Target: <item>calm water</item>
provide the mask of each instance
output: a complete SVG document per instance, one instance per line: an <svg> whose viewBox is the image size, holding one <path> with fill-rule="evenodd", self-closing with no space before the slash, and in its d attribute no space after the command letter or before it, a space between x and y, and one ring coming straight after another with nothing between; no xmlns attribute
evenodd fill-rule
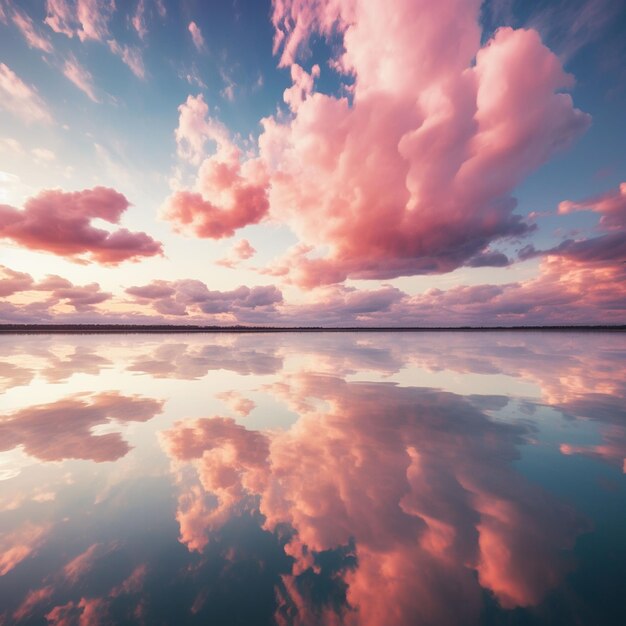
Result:
<svg viewBox="0 0 626 626"><path fill-rule="evenodd" d="M626 335L595 333L495 333L216 335L0 336L0 624L276 624L385 626L501 624L626 624Z"/></svg>

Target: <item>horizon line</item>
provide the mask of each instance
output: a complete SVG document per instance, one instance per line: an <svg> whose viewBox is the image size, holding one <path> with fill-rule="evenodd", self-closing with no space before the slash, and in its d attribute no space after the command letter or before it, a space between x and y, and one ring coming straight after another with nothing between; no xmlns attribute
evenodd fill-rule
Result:
<svg viewBox="0 0 626 626"><path fill-rule="evenodd" d="M0 324L0 333L9 334L48 333L108 333L125 332L148 333L244 333L315 332L412 332L445 331L582 331L602 331L621 332L626 331L626 324L561 324L539 325L489 326L276 326L234 325L229 326L185 324L124 324L96 323L74 324L10 324Z"/></svg>

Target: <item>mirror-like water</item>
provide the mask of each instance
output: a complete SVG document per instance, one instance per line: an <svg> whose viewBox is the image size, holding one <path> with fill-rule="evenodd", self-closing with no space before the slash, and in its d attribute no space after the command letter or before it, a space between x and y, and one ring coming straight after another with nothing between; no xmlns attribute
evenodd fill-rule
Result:
<svg viewBox="0 0 626 626"><path fill-rule="evenodd" d="M626 335L615 333L378 333L365 334L0 336L0 624L286 624L319 625L625 624L626 564Z"/></svg>

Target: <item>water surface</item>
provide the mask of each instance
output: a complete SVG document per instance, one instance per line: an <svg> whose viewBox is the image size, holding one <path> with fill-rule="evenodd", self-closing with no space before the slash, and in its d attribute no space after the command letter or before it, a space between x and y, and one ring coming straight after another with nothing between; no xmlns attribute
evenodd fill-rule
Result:
<svg viewBox="0 0 626 626"><path fill-rule="evenodd" d="M626 624L623 598L626 591L626 335L614 333L380 333L365 334L0 336L0 624L346 624L360 626L439 624Z"/></svg>

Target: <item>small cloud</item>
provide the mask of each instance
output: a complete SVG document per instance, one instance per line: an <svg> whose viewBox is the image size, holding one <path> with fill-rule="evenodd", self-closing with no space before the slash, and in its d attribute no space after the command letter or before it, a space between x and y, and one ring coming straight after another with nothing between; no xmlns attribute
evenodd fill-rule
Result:
<svg viewBox="0 0 626 626"><path fill-rule="evenodd" d="M145 69L141 52L138 47L129 46L125 44L121 44L115 40L113 38L107 42L112 53L121 58L121 59L138 78L145 79Z"/></svg>
<svg viewBox="0 0 626 626"><path fill-rule="evenodd" d="M116 8L114 0L102 0L97 2L84 0L74 3L64 0L49 0L46 4L47 15L44 21L54 32L65 35L70 38L77 37L82 42L89 40L104 41L109 33L109 22Z"/></svg>
<svg viewBox="0 0 626 626"><path fill-rule="evenodd" d="M217 261L216 264L230 268L236 267L241 261L249 259L256 254L256 251L247 239L242 239L235 244L228 256Z"/></svg>
<svg viewBox="0 0 626 626"><path fill-rule="evenodd" d="M27 123L35 122L42 123L52 123L52 117L47 108L45 103L38 94L35 88L30 86L25 83L4 63L0 63L0 107L20 118Z"/></svg>
<svg viewBox="0 0 626 626"><path fill-rule="evenodd" d="M44 52L49 54L53 52L53 48L51 42L37 30L32 20L27 14L15 9L13 10L12 20L24 37L29 47L41 50Z"/></svg>
<svg viewBox="0 0 626 626"><path fill-rule="evenodd" d="M163 18L167 15L166 7L164 3L164 0L155 0L156 7L160 17Z"/></svg>
<svg viewBox="0 0 626 626"><path fill-rule="evenodd" d="M193 43L198 51L202 51L205 50L205 43L204 38L200 29L198 25L193 21L191 21L188 26L188 29L191 35Z"/></svg>
<svg viewBox="0 0 626 626"><path fill-rule="evenodd" d="M8 153L13 154L21 154L25 151L19 141L13 138L0 138L0 152Z"/></svg>
<svg viewBox="0 0 626 626"><path fill-rule="evenodd" d="M256 402L244 397L236 391L225 391L217 394L216 397L221 400L235 413L242 417L247 417L256 406Z"/></svg>
<svg viewBox="0 0 626 626"><path fill-rule="evenodd" d="M220 76L225 85L223 89L220 92L221 96L230 102L233 102L235 97L235 89L236 85L232 77L228 71L222 66L219 70Z"/></svg>
<svg viewBox="0 0 626 626"><path fill-rule="evenodd" d="M190 85L195 86L201 89L206 89L207 86L201 77L197 67L193 64L190 69L186 68L181 68L178 73L179 78L186 81Z"/></svg>
<svg viewBox="0 0 626 626"><path fill-rule="evenodd" d="M145 0L139 0L136 10L134 14L131 19L132 26L141 40L144 40L147 34L147 28L145 20Z"/></svg>
<svg viewBox="0 0 626 626"><path fill-rule="evenodd" d="M95 93L95 89L91 73L78 62L76 58L73 55L66 60L63 69L64 74L73 84L90 98L93 102L98 103L100 102Z"/></svg>
<svg viewBox="0 0 626 626"><path fill-rule="evenodd" d="M260 90L264 85L264 79L263 74L259 72L257 79L253 85L252 90L253 92L256 91Z"/></svg>
<svg viewBox="0 0 626 626"><path fill-rule="evenodd" d="M54 152L48 149L44 148L35 148L30 151L38 162L45 162L49 163L55 160L56 156Z"/></svg>

